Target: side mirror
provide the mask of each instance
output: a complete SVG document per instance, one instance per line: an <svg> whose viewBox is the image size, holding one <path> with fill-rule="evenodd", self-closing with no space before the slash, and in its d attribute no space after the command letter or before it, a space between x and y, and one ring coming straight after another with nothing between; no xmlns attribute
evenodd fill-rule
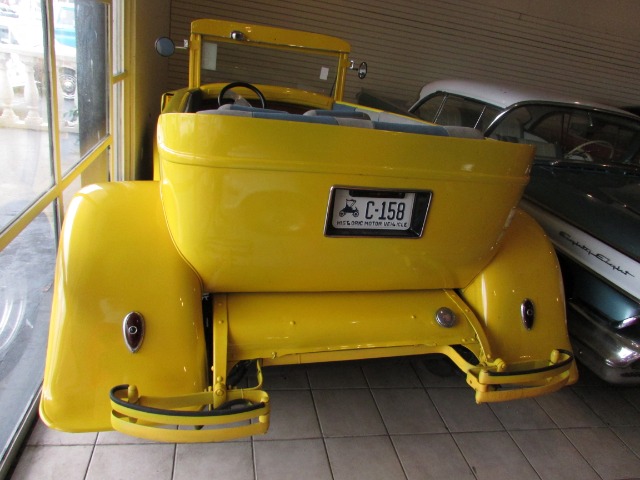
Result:
<svg viewBox="0 0 640 480"><path fill-rule="evenodd" d="M358 76L360 79L364 79L366 76L368 67L366 62L361 62L358 69Z"/></svg>
<svg viewBox="0 0 640 480"><path fill-rule="evenodd" d="M188 40L184 40L184 45L181 47L177 47L174 42L170 38L166 37L159 37L155 42L155 48L158 54L164 57L168 57L174 54L177 49L181 50L185 50L189 48Z"/></svg>
<svg viewBox="0 0 640 480"><path fill-rule="evenodd" d="M355 65L355 61L351 59L349 69L352 70L357 70L357 72L358 78L363 79L366 77L368 69L367 63L365 62L361 62L357 68Z"/></svg>
<svg viewBox="0 0 640 480"><path fill-rule="evenodd" d="M175 53L175 44L170 38L166 37L159 37L155 42L155 48L158 54L164 57L169 57Z"/></svg>

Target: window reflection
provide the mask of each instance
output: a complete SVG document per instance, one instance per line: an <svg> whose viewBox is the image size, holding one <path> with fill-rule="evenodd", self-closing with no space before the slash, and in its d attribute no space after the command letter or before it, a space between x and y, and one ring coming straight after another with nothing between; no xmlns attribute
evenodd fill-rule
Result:
<svg viewBox="0 0 640 480"><path fill-rule="evenodd" d="M83 18L82 22L77 24L78 48L77 56L78 62L78 107L81 120L80 129L80 142L81 154L84 155L98 143L105 138L108 133L108 94L107 85L108 65L107 56L108 48L107 41L108 37L105 33L106 25L106 5L84 2L77 4L77 12L78 18Z"/></svg>
<svg viewBox="0 0 640 480"><path fill-rule="evenodd" d="M44 64L45 54L42 23L42 12L39 6L33 7L14 8L16 17L0 16L0 142L3 150L0 161L0 231L52 186L53 179L47 130L48 106L43 94L45 81Z"/></svg>
<svg viewBox="0 0 640 480"><path fill-rule="evenodd" d="M62 145L63 172L67 172L98 145L109 134L108 125L108 67L107 4L79 0L74 3L58 4L54 21L57 80L59 96L59 109L64 120L63 127L67 142ZM106 176L101 180L107 180Z"/></svg>
<svg viewBox="0 0 640 480"><path fill-rule="evenodd" d="M54 211L51 207L42 213L12 242L0 252L0 443L4 447L14 435L30 402L35 396L41 384L49 320L56 245Z"/></svg>

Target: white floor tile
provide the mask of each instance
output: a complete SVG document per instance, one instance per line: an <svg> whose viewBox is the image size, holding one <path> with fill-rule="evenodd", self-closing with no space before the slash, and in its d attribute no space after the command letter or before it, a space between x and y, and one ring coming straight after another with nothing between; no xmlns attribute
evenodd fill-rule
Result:
<svg viewBox="0 0 640 480"><path fill-rule="evenodd" d="M20 460L11 477L12 480L57 480L61 479L70 480L80 480L84 479L94 446L76 446L66 445L64 446L27 446L23 451Z"/></svg>
<svg viewBox="0 0 640 480"><path fill-rule="evenodd" d="M347 390L318 390L313 392L315 404L318 412L318 416L323 434L327 437L347 436L382 435L387 433L370 391L366 389L349 389Z"/></svg>
<svg viewBox="0 0 640 480"><path fill-rule="evenodd" d="M626 400L622 394L625 390L624 388L590 387L576 388L574 390L589 407L602 419L605 424L612 426L640 426L640 411L633 404Z"/></svg>
<svg viewBox="0 0 640 480"><path fill-rule="evenodd" d="M528 460L543 480L552 480L556 479L569 480L599 480L598 475L563 433L559 430L530 430L512 432L513 438Z"/></svg>
<svg viewBox="0 0 640 480"><path fill-rule="evenodd" d="M414 389L377 389L371 390L386 427L389 434L445 433L447 430L443 421L425 390L413 388Z"/></svg>
<svg viewBox="0 0 640 480"><path fill-rule="evenodd" d="M566 388L557 392L534 399L545 411L558 427L563 428L596 427L603 427L604 423L586 403L570 388Z"/></svg>
<svg viewBox="0 0 640 480"><path fill-rule="evenodd" d="M392 439L408 480L440 480L444 479L471 480L475 478L468 464L460 452L450 434L432 434L428 435L411 435L393 436Z"/></svg>
<svg viewBox="0 0 640 480"><path fill-rule="evenodd" d="M599 429L566 429L564 432L576 448L598 474L605 480L640 478L640 460L608 427Z"/></svg>
<svg viewBox="0 0 640 480"><path fill-rule="evenodd" d="M370 436L368 437L330 438L326 440L327 449L335 480L380 480L401 479L405 478L401 465L389 437L385 436Z"/></svg>
<svg viewBox="0 0 640 480"><path fill-rule="evenodd" d="M173 475L175 444L154 444L150 445L97 445L94 450L85 480L129 480L133 477L137 480L171 480Z"/></svg>
<svg viewBox="0 0 640 480"><path fill-rule="evenodd" d="M58 445L60 446L65 445L69 446L74 445L93 445L95 442L98 434L94 432L90 433L68 433L55 430L46 426L42 421L38 420L27 442L27 445L47 445L51 446Z"/></svg>
<svg viewBox="0 0 640 480"><path fill-rule="evenodd" d="M628 447L640 458L640 430L636 427L613 427L612 430L625 444Z"/></svg>
<svg viewBox="0 0 640 480"><path fill-rule="evenodd" d="M490 408L507 430L547 429L557 427L553 421L534 399L523 399L519 400L489 404Z"/></svg>
<svg viewBox="0 0 640 480"><path fill-rule="evenodd" d="M310 391L306 390L279 391L277 390L270 393L271 412L270 417L270 426L268 432L264 435L255 436L255 441L276 440L302 438L319 438L321 435L318 420Z"/></svg>
<svg viewBox="0 0 640 480"><path fill-rule="evenodd" d="M476 432L505 430L491 409L487 404L477 404L475 401L474 392L470 389L448 388L427 388L427 391L450 432Z"/></svg>
<svg viewBox="0 0 640 480"><path fill-rule="evenodd" d="M305 440L295 440L260 442L254 442L256 471L256 478L263 480L300 480L304 478L310 480L333 480L323 439L307 439Z"/></svg>
<svg viewBox="0 0 640 480"><path fill-rule="evenodd" d="M253 454L251 442L234 442L232 443L192 444L181 444L176 446L176 458L174 475L172 480L196 480L212 478L218 478L226 480L251 480L255 479Z"/></svg>
<svg viewBox="0 0 640 480"><path fill-rule="evenodd" d="M473 472L478 480L539 480L539 477L519 448L507 432L478 432L474 433L466 433L454 434L453 437Z"/></svg>

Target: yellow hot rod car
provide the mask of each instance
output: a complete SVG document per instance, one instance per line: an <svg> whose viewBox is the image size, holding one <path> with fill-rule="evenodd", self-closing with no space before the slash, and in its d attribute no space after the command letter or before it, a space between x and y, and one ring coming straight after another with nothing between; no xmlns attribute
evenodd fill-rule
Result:
<svg viewBox="0 0 640 480"><path fill-rule="evenodd" d="M218 20L197 20L191 24L189 87L164 94L157 130L157 180L97 184L81 189L72 202L60 240L46 367L40 407L41 419L51 427L73 432L115 429L139 437L172 442L218 441L266 432L271 404L261 382L263 366L409 355L445 354L464 372L478 402L510 400L552 392L578 379L567 333L561 279L553 247L533 219L516 207L528 179L533 147L486 139L474 129L438 126L408 117L344 102L345 78L352 68L363 78L367 66L354 67L348 42L324 35ZM241 379L248 370L256 386Z"/></svg>

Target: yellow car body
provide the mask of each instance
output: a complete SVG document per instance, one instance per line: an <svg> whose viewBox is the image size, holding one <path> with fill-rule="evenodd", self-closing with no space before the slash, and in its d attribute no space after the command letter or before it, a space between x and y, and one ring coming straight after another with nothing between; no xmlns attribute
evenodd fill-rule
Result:
<svg viewBox="0 0 640 480"><path fill-rule="evenodd" d="M446 128L341 101L349 66L349 45L340 39L302 32L213 20L200 20L192 23L189 88L165 94L157 134L157 180L92 185L75 196L64 224L57 261L54 300L40 415L50 427L76 432L114 429L139 437L172 442L218 441L266 432L269 422L270 402L260 369L274 365L437 353L447 355L465 374L478 402L511 400L552 392L578 379L567 334L561 278L553 248L534 219L516 207L527 181L533 153L531 147L485 139L472 129ZM201 84L203 56L220 61L225 43L248 44L259 51L300 52L331 58L336 62L330 95L277 85L253 84L273 108L255 108L259 94L243 88L244 105L223 106L215 102L226 82ZM257 384L243 389L238 379L246 369L256 368ZM202 46L207 42L216 43L215 55Z"/></svg>

